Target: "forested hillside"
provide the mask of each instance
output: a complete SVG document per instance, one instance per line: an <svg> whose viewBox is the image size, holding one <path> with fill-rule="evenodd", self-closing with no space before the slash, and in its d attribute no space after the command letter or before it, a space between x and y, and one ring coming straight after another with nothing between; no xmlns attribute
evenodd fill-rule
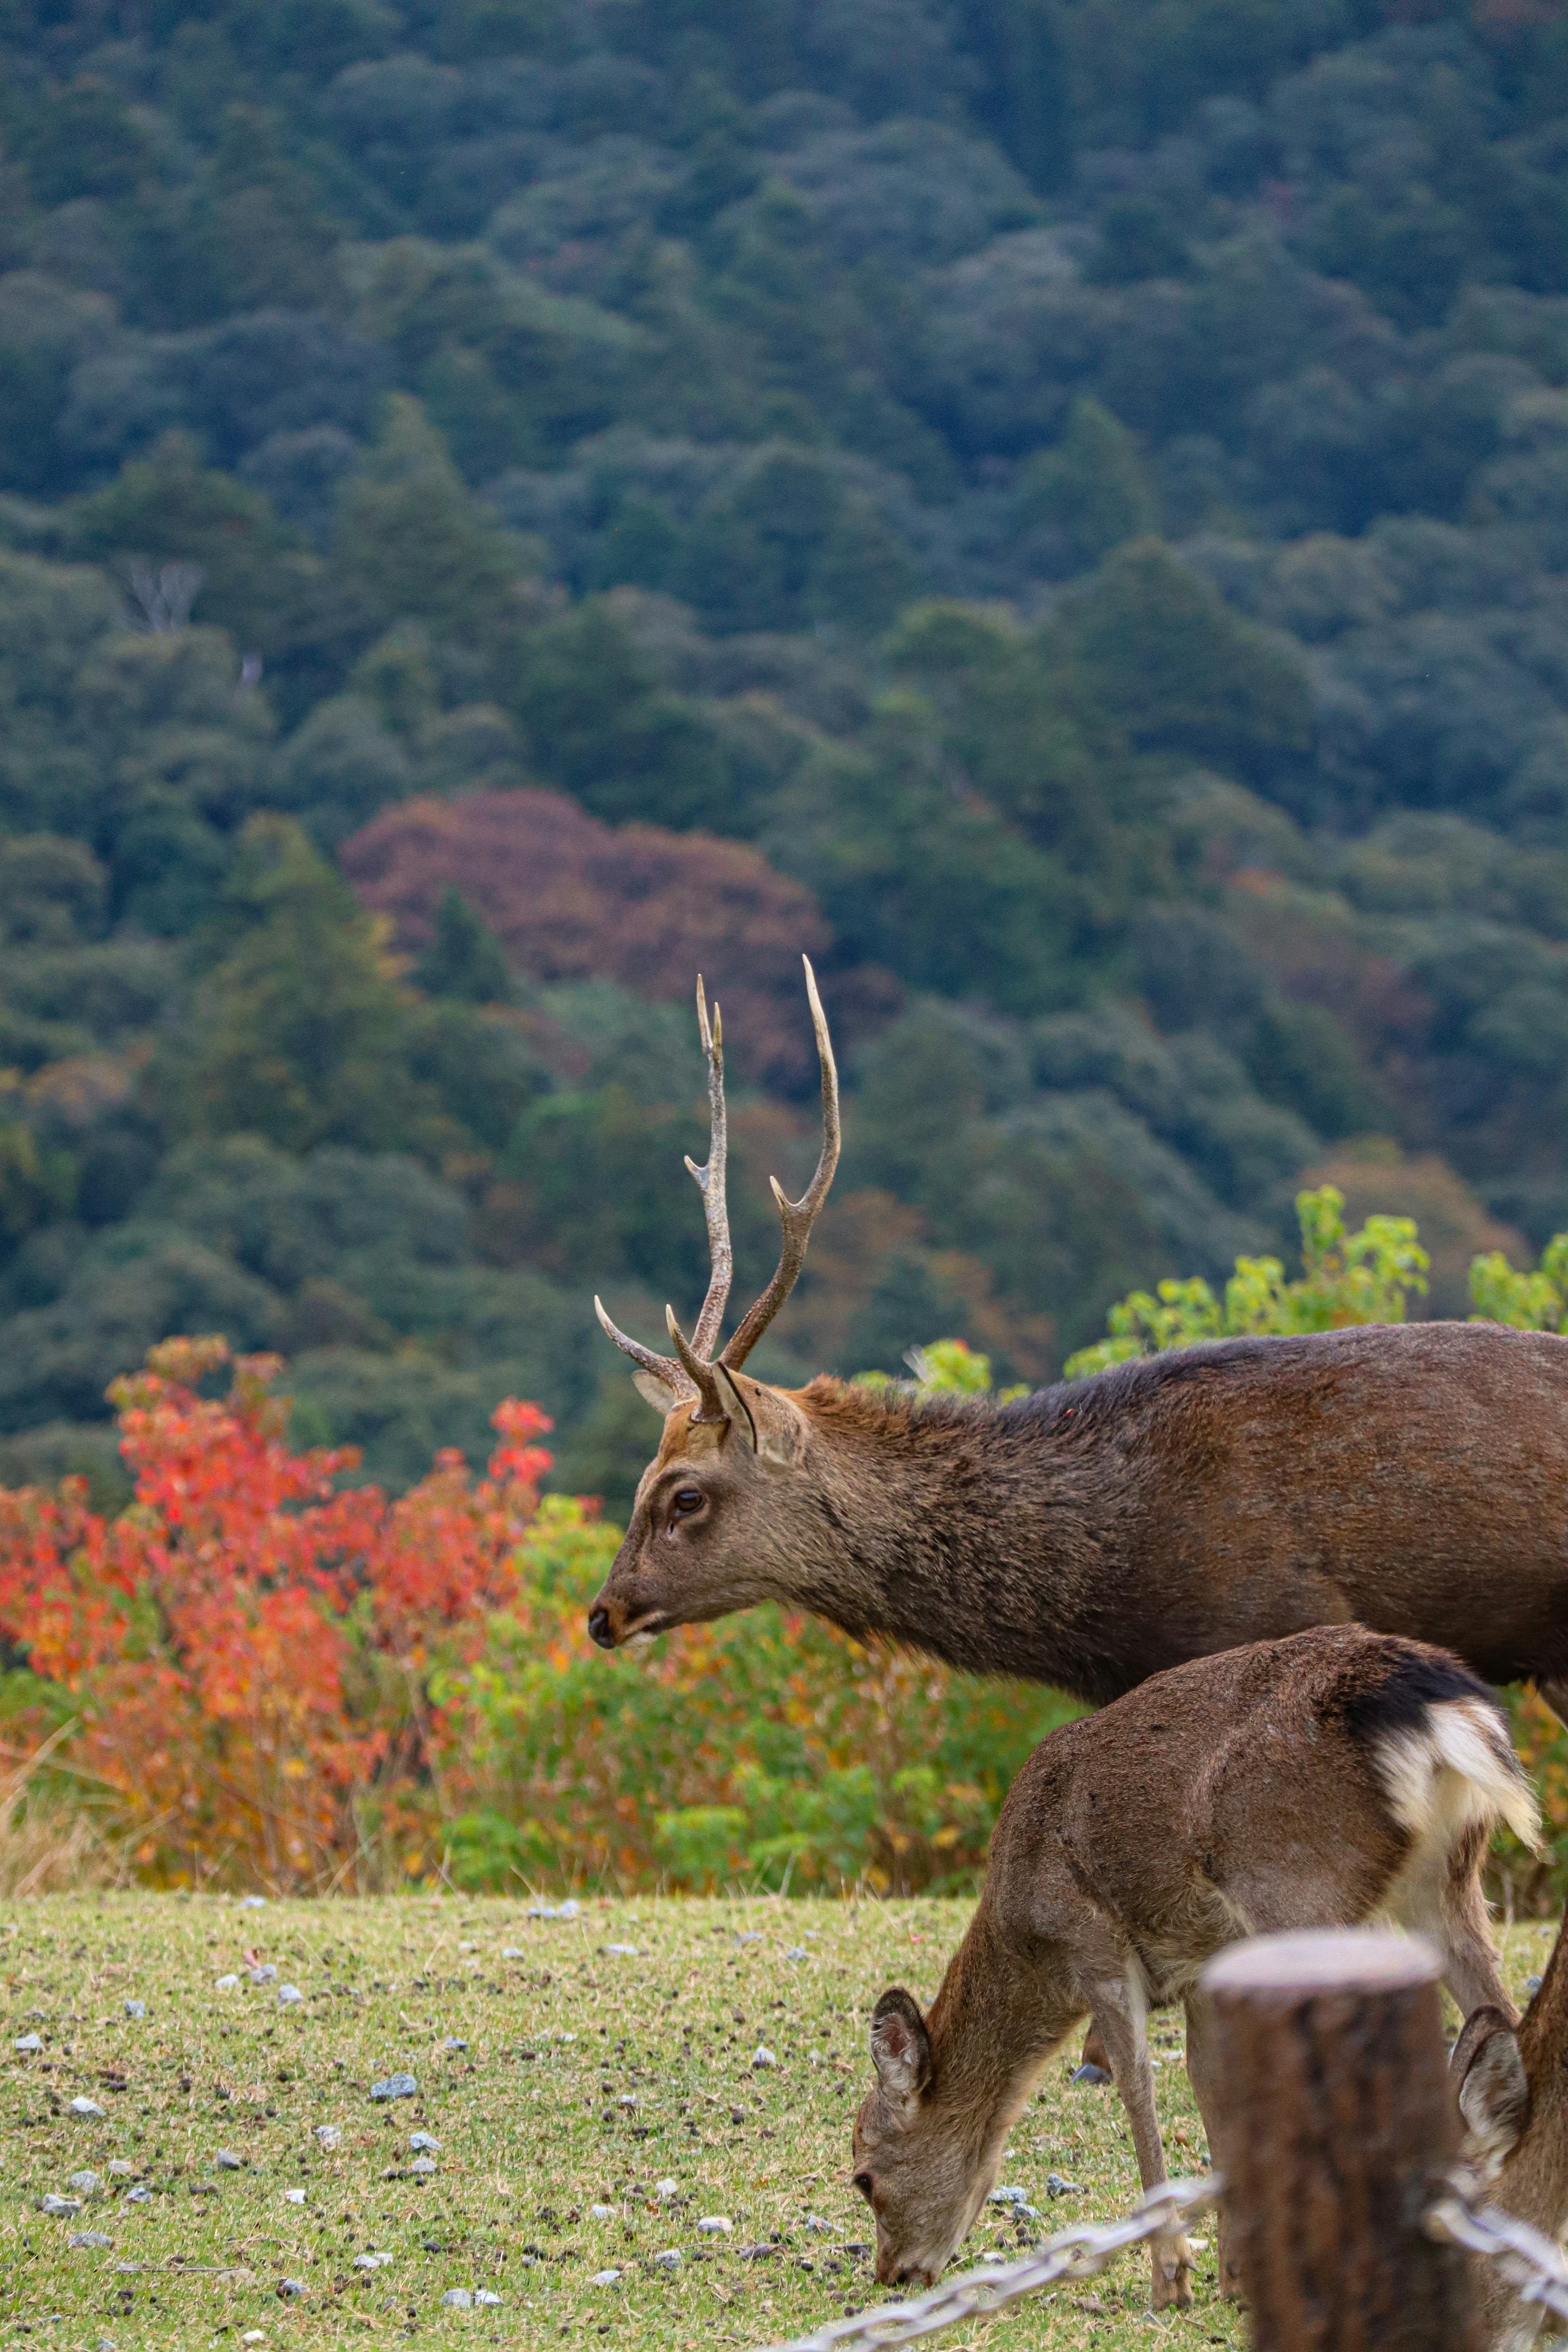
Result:
<svg viewBox="0 0 1568 2352"><path fill-rule="evenodd" d="M815 1157L814 1068L798 953L814 954L847 1076L844 1163L795 1303L753 1361L769 1377L898 1365L912 1342L962 1333L1011 1381L1050 1375L1131 1286L1290 1243L1299 1182L1332 1176L1352 1208L1415 1213L1437 1261L1429 1309L1460 1313L1473 1250L1531 1251L1564 1223L1567 296L1562 10L1527 0L3 0L0 56L0 1479L113 1465L104 1386L173 1330L285 1353L302 1439L353 1443L395 1486L450 1443L482 1459L500 1395L538 1397L560 1420L559 1481L618 1496L654 1426L591 1318L591 1291L650 1339L704 1280L702 1216L680 1155L703 1149L692 983L700 968L727 1016L738 1285L761 1284L776 1244L767 1174L796 1180Z"/></svg>

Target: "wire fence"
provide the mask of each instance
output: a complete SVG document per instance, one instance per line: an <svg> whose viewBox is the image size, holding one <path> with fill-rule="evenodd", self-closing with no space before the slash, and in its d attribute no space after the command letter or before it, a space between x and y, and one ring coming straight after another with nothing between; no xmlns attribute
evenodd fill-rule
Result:
<svg viewBox="0 0 1568 2352"><path fill-rule="evenodd" d="M1214 2175L1196 2179L1160 2185L1141 2197L1126 2215L1108 2224L1079 2224L1053 2237L1016 2262L968 2270L917 2296L831 2322L780 2348L778 2352L838 2352L838 2347L859 2346L884 2347L906 2344L972 2318L987 2317L1014 2302L1055 2284L1088 2278L1102 2270L1127 2248L1183 2229L1187 2220L1213 2204L1223 2183Z"/></svg>

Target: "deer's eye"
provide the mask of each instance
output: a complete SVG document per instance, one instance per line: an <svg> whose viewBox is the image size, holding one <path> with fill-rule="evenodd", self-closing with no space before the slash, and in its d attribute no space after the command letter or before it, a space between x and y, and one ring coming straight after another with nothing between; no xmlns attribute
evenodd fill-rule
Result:
<svg viewBox="0 0 1568 2352"><path fill-rule="evenodd" d="M688 1487L678 1490L674 1495L672 1505L673 1514L677 1518L689 1516L701 1507L704 1498L701 1491L693 1487Z"/></svg>
<svg viewBox="0 0 1568 2352"><path fill-rule="evenodd" d="M864 2197L868 2203L871 2203L873 2184L871 2175L861 2170L853 2176L851 2186Z"/></svg>

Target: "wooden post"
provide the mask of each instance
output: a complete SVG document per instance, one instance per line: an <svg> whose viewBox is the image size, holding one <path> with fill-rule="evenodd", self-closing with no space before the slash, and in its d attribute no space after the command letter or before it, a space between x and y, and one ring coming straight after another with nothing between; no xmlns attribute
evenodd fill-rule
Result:
<svg viewBox="0 0 1568 2352"><path fill-rule="evenodd" d="M1238 2266L1255 2352L1472 2352L1477 2343L1464 2254L1425 2237L1419 2221L1436 2171L1456 2154L1457 2126L1447 2084L1436 1950L1423 1940L1365 1931L1321 1931L1264 1937L1229 1948L1209 1964L1201 1983L1210 2009L1217 2133L1212 2154L1228 2186L1223 2206L1226 2261Z"/></svg>

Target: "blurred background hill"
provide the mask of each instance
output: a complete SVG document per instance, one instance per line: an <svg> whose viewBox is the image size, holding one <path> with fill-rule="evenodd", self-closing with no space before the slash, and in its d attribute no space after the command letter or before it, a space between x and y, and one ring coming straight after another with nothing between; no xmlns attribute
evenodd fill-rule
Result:
<svg viewBox="0 0 1568 2352"><path fill-rule="evenodd" d="M4 0L0 59L0 1478L116 1471L104 1387L166 1332L212 1329L288 1356L301 1438L354 1443L394 1487L448 1443L482 1460L500 1395L538 1397L560 1421L558 1484L622 1500L654 1429L591 1318L592 1289L649 1337L705 1280L702 1217L680 1159L705 1133L690 989L699 968L727 1014L739 1293L764 1279L776 1244L767 1174L797 1181L816 1156L815 1070L797 957L814 954L847 1076L845 1161L795 1305L754 1360L770 1378L898 1366L911 1342L963 1334L1012 1382L1049 1377L1129 1287L1291 1243L1302 1180L1417 1219L1436 1259L1426 1312L1460 1312L1473 1252L1531 1253L1564 1222L1567 294L1561 8L1528 0Z"/></svg>

